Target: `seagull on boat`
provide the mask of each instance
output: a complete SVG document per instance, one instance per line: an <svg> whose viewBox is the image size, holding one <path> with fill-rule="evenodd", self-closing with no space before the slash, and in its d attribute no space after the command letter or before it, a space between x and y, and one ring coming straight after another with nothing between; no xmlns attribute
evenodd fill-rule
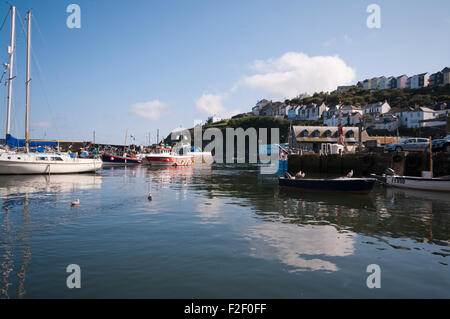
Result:
<svg viewBox="0 0 450 319"><path fill-rule="evenodd" d="M80 199L78 199L74 201L71 203L71 206L78 206L80 203Z"/></svg>
<svg viewBox="0 0 450 319"><path fill-rule="evenodd" d="M352 178L353 174L353 170L351 170L347 175L348 178Z"/></svg>
<svg viewBox="0 0 450 319"><path fill-rule="evenodd" d="M295 178L304 178L305 177L305 173L301 171L299 171L295 176Z"/></svg>

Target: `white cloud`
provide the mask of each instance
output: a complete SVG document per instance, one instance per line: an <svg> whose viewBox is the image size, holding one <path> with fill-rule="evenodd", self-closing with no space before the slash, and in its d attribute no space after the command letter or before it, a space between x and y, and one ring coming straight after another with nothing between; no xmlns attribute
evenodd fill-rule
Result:
<svg viewBox="0 0 450 319"><path fill-rule="evenodd" d="M203 93L203 95L195 101L195 106L198 111L202 113L206 114L210 116L214 115L223 118L229 118L234 115L241 113L239 110L229 110L223 105L223 101L227 98L227 94L215 94Z"/></svg>
<svg viewBox="0 0 450 319"><path fill-rule="evenodd" d="M153 120L157 120L167 113L167 108L166 104L156 99L156 100L149 101L147 102L137 103L131 106L131 112L140 117L141 117Z"/></svg>
<svg viewBox="0 0 450 319"><path fill-rule="evenodd" d="M355 70L347 65L342 59L337 56L319 56L309 57L306 53L288 52L278 58L265 61L259 60L254 61L252 68L257 74L245 77L240 81L239 85L262 90L276 98L292 97L296 96L301 92L306 92L310 94L315 92L336 90L336 86L352 84L355 80Z"/></svg>

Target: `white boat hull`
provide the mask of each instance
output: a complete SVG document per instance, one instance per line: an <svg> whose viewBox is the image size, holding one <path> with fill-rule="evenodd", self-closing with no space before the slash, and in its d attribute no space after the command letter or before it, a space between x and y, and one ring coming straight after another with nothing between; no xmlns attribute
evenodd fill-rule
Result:
<svg viewBox="0 0 450 319"><path fill-rule="evenodd" d="M450 179L446 178L432 178L434 179L418 177L400 176L386 176L385 183L390 186L395 187L409 189L425 190L434 191L439 191L450 192Z"/></svg>
<svg viewBox="0 0 450 319"><path fill-rule="evenodd" d="M94 172L101 169L103 165L101 159L91 159L71 158L68 156L41 154L36 155L34 154L6 154L0 154L0 175L19 175L42 174L66 174L77 173ZM61 161L43 160L39 160L39 158L46 157L51 160L52 156L61 158Z"/></svg>
<svg viewBox="0 0 450 319"><path fill-rule="evenodd" d="M193 156L171 155L167 155L165 156L162 155L158 156L147 156L146 158L146 162L151 166L161 167L176 166L189 166L193 164L194 162Z"/></svg>

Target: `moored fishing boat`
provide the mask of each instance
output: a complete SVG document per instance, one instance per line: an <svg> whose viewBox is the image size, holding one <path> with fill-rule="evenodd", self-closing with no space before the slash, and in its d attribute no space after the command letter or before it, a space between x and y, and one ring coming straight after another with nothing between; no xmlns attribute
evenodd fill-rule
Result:
<svg viewBox="0 0 450 319"><path fill-rule="evenodd" d="M142 164L143 160L136 157L129 157L124 154L124 156L120 156L107 154L102 154L102 159L104 166L125 165L137 165Z"/></svg>
<svg viewBox="0 0 450 319"><path fill-rule="evenodd" d="M279 177L279 186L284 187L288 187L292 189L295 189L307 191L333 191L354 193L367 194L371 192L377 179L373 178L350 178L346 177L334 178L320 178L316 179L310 178L303 178L297 179L286 177Z"/></svg>
<svg viewBox="0 0 450 319"><path fill-rule="evenodd" d="M170 154L157 156L146 156L146 159L148 163L152 166L191 166L194 162L194 157L190 155L179 155L171 153Z"/></svg>
<svg viewBox="0 0 450 319"><path fill-rule="evenodd" d="M393 187L409 189L424 190L433 191L450 192L450 177L441 177L433 178L419 177L409 176L387 175L380 176L378 175L371 175L384 185Z"/></svg>
<svg viewBox="0 0 450 319"><path fill-rule="evenodd" d="M434 177L433 174L433 160L432 143L432 139L430 136L429 141L429 160L430 164L429 171L422 171L422 177L410 176L402 176L396 175L394 170L390 168L387 168L384 174L380 176L373 174L371 175L383 184L388 186L400 188L410 189L431 191L450 192L450 176Z"/></svg>
<svg viewBox="0 0 450 319"><path fill-rule="evenodd" d="M154 148L151 153L145 156L145 162L151 166L159 166L157 167L166 166L191 166L195 162L193 154L183 154L183 152L180 154L175 153L172 148L163 146L159 146Z"/></svg>

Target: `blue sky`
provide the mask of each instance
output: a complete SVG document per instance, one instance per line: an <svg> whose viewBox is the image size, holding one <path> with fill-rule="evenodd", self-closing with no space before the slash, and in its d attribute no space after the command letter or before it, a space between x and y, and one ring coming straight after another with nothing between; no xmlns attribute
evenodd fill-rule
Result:
<svg viewBox="0 0 450 319"><path fill-rule="evenodd" d="M164 136L177 126L192 127L195 119L204 120L212 113L225 116L241 111L249 111L259 98L283 99L293 94L317 90L328 90L330 86L350 83L370 77L435 72L450 64L450 42L447 37L450 26L450 4L449 0L419 1L267 1L203 0L169 1L136 0L132 1L78 0L9 1L18 7L16 57L12 125L13 135L24 136L25 50L26 38L20 27L28 9L33 11L32 35L33 57L31 103L31 137L67 140L91 140L95 129L97 142L122 144L126 130L136 138L135 143L144 143L149 132L155 142L157 127ZM81 7L81 29L68 29L66 7L73 2ZM381 7L381 29L368 29L366 7L373 2ZM2 63L7 62L6 46L9 42L9 19L0 33L0 56ZM6 87L2 86L1 95L0 131L5 132ZM0 20L4 18L10 7L4 1L0 6Z"/></svg>

